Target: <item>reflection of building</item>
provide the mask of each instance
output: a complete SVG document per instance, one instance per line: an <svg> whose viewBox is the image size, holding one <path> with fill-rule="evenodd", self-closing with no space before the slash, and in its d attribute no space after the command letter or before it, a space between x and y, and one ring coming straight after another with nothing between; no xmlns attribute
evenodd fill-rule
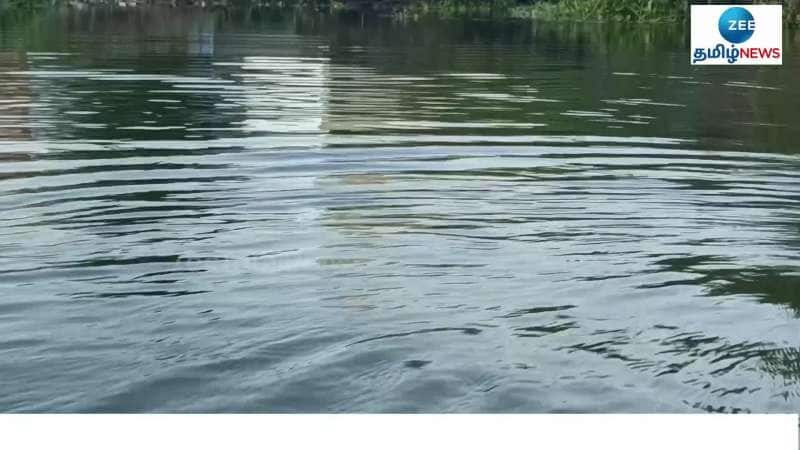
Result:
<svg viewBox="0 0 800 450"><path fill-rule="evenodd" d="M30 78L23 73L27 70L27 64L24 56L14 52L0 52L0 65L7 73L0 73L0 140L29 140L33 137L30 123L30 110L33 102ZM1 154L0 160L5 159Z"/></svg>
<svg viewBox="0 0 800 450"><path fill-rule="evenodd" d="M245 56L240 66L241 71L233 75L241 78L243 89L241 96L228 99L248 111L242 129L247 132L275 132L314 133L367 132L389 126L390 120L402 106L402 99L414 80L384 77L367 68L334 64L326 57L282 56Z"/></svg>
<svg viewBox="0 0 800 450"><path fill-rule="evenodd" d="M245 118L242 124L242 130L246 132L293 133L321 133L323 129L323 121L328 95L328 83L329 63L327 58L279 57L246 56L240 66L241 71L235 75L241 77L242 90L234 94L226 100L237 104L245 110Z"/></svg>

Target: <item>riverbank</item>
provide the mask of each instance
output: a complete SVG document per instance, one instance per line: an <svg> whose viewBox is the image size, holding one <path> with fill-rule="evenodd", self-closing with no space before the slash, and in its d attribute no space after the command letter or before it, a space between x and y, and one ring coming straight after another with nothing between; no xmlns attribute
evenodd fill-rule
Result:
<svg viewBox="0 0 800 450"><path fill-rule="evenodd" d="M510 13L513 17L552 20L601 21L637 22L664 22L684 20L688 14L688 4L682 1L664 0L633 0L619 1L597 0L560 0L551 2L546 1L524 6L517 6L511 9Z"/></svg>
<svg viewBox="0 0 800 450"><path fill-rule="evenodd" d="M397 8L393 15L400 17L418 17L426 15L434 15L448 17L474 15L490 15L495 17L528 18L556 21L614 21L637 22L659 22L683 20L687 15L688 11L686 2L673 0L628 0L620 1L598 0L552 0L533 1L501 0L413 0L404 4L396 4Z"/></svg>
<svg viewBox="0 0 800 450"><path fill-rule="evenodd" d="M418 17L422 15L455 16L474 15L478 14L516 18L556 21L603 22L633 22L642 23L683 21L687 19L689 12L689 3L679 0L624 0L620 1L602 0L551 0L531 1L499 0L423 0L410 2L399 7L395 14L400 17ZM784 0L784 19L787 23L800 24L800 0ZM756 3L774 3L774 1L756 1Z"/></svg>
<svg viewBox="0 0 800 450"><path fill-rule="evenodd" d="M263 1L239 0L97 0L64 2L60 0L0 0L0 11L34 11L62 3L73 5L102 4L118 5L127 7L160 4L209 8L242 8L259 7L282 8L311 8L321 11L360 13L394 17L400 20L414 20L429 16L449 18L474 16L500 18L535 19L552 21L603 22L672 22L685 20L689 12L689 4L681 0L624 0L620 1L602 0L269 0ZM784 18L786 23L800 24L800 0L785 0L784 5Z"/></svg>

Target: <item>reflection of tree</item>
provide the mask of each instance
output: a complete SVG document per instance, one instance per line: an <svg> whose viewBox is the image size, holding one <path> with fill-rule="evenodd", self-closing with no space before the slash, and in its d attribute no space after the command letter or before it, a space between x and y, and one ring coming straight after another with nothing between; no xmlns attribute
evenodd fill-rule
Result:
<svg viewBox="0 0 800 450"><path fill-rule="evenodd" d="M699 402L692 404L694 408L720 412L734 412L743 410L733 402L726 405L728 396L756 392L753 386L743 386L736 380L735 371L759 369L784 382L787 387L800 381L800 349L776 346L767 342L733 342L721 337L698 332L680 332L674 327L660 326L650 334L658 336L659 331L667 334L649 341L658 345L650 353L658 358L648 356L648 352L642 349L643 342L640 336L627 330L614 330L597 333L597 340L568 345L561 349L570 352L590 352L607 359L618 361L632 370L651 372L655 377L674 376L687 386L711 394L719 400L713 404ZM780 394L786 396L797 396L790 388ZM734 374L733 378L726 378L727 374Z"/></svg>
<svg viewBox="0 0 800 450"><path fill-rule="evenodd" d="M49 138L60 139L69 138L111 140L175 139L213 137L218 133L202 130L219 130L238 118L236 109L227 109L221 115L215 106L220 101L220 91L217 86L202 82L216 77L211 57L214 51L214 15L199 9L177 9L153 7L124 9L108 8L92 8L91 15L81 10L55 8L32 22L13 22L8 32L21 37L20 41L28 52L45 51L54 56L39 58L19 53L27 66L24 70L40 71L42 75L29 76L30 96L35 103L46 104L46 108L37 112L36 124L56 125L44 130ZM66 76L47 76L48 71L65 71L73 73ZM17 86L3 83L17 95L24 91ZM17 82L24 79L22 75L15 75L12 81ZM78 42L63 37L79 36ZM91 38L79 39L90 33ZM0 64L5 68L13 64Z"/></svg>
<svg viewBox="0 0 800 450"><path fill-rule="evenodd" d="M757 267L741 271L717 271L707 275L711 280L722 283L711 288L710 293L714 295L735 295L739 294L752 295L766 303L786 305L793 310L800 317L800 276L794 268L783 269L774 267Z"/></svg>
<svg viewBox="0 0 800 450"><path fill-rule="evenodd" d="M694 285L707 287L709 295L716 296L724 296L745 295L754 297L761 302L786 306L792 310L800 317L800 275L796 267L762 266L722 268L710 268L705 266L717 263L724 262L726 259L710 256L685 257L662 259L656 263L665 267L671 271L692 274L692 279L672 281L663 284L642 286L649 288L670 285Z"/></svg>
<svg viewBox="0 0 800 450"><path fill-rule="evenodd" d="M188 221L220 216L220 206L234 189L225 183L247 181L243 175L230 172L227 164L201 163L181 156L220 151L237 152L240 146L212 147L200 139L212 140L227 133L231 123L241 120L242 109L236 105L217 108L223 100L221 85L236 84L217 71L213 64L215 46L213 15L201 9L145 8L92 8L90 12L68 9L54 9L33 22L14 22L10 30L0 28L0 43L10 46L19 45L23 51L0 53L0 73L0 88L0 99L33 106L22 110L0 109L0 125L21 125L0 128L0 139L30 139L29 123L49 128L34 128L37 148L46 148L51 140L64 149L36 154L39 159L64 160L46 173L53 175L79 175L78 181L50 186L25 188L24 193L60 192L58 204L74 206L75 214L63 214L54 225L109 237L147 236L154 224L183 220ZM165 233L155 238L162 242L201 239L179 233ZM3 176L30 177L42 174L34 171ZM24 157L2 152L0 161ZM113 159L144 158L136 161L114 162ZM80 163L87 159L107 159L103 162ZM6 39L6 32L20 41ZM91 190L97 194L77 195ZM47 218L41 224L51 224Z"/></svg>
<svg viewBox="0 0 800 450"><path fill-rule="evenodd" d="M780 348L763 352L761 356L762 364L762 368L767 372L777 377L787 380L792 380L796 382L800 382L800 348Z"/></svg>
<svg viewBox="0 0 800 450"><path fill-rule="evenodd" d="M660 285L642 286L650 288L672 285L694 285L707 287L709 296L726 296L745 295L753 297L762 302L787 306L800 318L800 275L795 267L759 266L743 268L710 268L706 266L723 263L728 260L723 258L708 256L688 257L663 259L657 263L672 271L686 273L693 275L691 279L667 282ZM719 347L718 338L709 338L709 340L695 339L686 349L698 347L701 351L694 350L688 355L716 355L714 361L731 362L727 366L717 370L725 371L751 358L757 358L759 368L772 375L791 383L800 381L800 349L781 347L776 348L763 343L745 344L735 350L728 344ZM702 349L710 344L714 344L710 348ZM790 395L788 390L784 395Z"/></svg>

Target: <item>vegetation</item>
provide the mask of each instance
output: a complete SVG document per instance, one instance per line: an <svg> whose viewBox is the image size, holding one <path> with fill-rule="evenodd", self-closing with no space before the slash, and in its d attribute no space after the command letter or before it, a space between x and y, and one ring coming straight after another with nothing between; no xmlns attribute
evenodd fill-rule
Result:
<svg viewBox="0 0 800 450"><path fill-rule="evenodd" d="M687 17L689 1L681 0L122 0L127 3L143 4L160 3L199 5L206 7L223 7L249 5L310 8L325 10L344 10L391 15L401 19L416 18L429 15L446 17L479 16L531 18L553 21L609 21L632 22L665 22L683 20ZM31 13L53 5L60 0L0 0L0 11ZM787 23L800 23L800 0L783 0L784 13ZM117 3L117 0L82 0L87 3ZM755 3L774 3L775 0L755 0Z"/></svg>
<svg viewBox="0 0 800 450"><path fill-rule="evenodd" d="M397 6L394 15L401 18L414 17L425 15L435 15L449 17L453 17L475 15L493 15L508 16L513 9L518 6L518 2L514 0L413 0Z"/></svg>
<svg viewBox="0 0 800 450"><path fill-rule="evenodd" d="M617 1L605 0L557 0L555 1L543 1L527 6L516 7L511 10L511 14L516 17L526 17L550 20L609 21L646 22L683 20L687 15L688 3L684 1L666 0L621 0Z"/></svg>
<svg viewBox="0 0 800 450"><path fill-rule="evenodd" d="M530 5L522 6L517 6L511 9L511 15L515 17L528 18L537 18L545 20L602 21L652 22L684 20L689 14L689 2L677 0L545 0ZM783 0L785 20L789 23L800 23L800 0ZM775 0L757 0L753 3L775 3Z"/></svg>
<svg viewBox="0 0 800 450"><path fill-rule="evenodd" d="M791 24L800 24L800 0L784 0L783 4L784 6L784 17L785 21Z"/></svg>
<svg viewBox="0 0 800 450"><path fill-rule="evenodd" d="M472 15L513 17L518 18L533 18L551 21L590 21L649 22L668 22L684 20L688 17L690 3L685 0L332 0L343 9L350 9L356 4L360 9L369 8L378 11L391 10L394 16L404 18L430 15L453 17ZM800 0L783 0L785 20L790 23L800 23ZM754 3L773 3L777 0L754 0Z"/></svg>
<svg viewBox="0 0 800 450"><path fill-rule="evenodd" d="M52 3L50 0L0 0L0 12L9 12L28 13L37 11L43 9Z"/></svg>

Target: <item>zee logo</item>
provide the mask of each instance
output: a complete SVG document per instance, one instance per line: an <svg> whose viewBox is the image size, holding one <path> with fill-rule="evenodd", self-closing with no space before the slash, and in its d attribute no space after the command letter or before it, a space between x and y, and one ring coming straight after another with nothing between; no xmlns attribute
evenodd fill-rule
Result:
<svg viewBox="0 0 800 450"><path fill-rule="evenodd" d="M731 7L724 11L720 16L718 26L721 36L729 42L735 44L740 44L751 38L756 28L756 23L752 14L746 9L742 7Z"/></svg>
<svg viewBox="0 0 800 450"><path fill-rule="evenodd" d="M691 15L690 64L696 65L782 65L782 6L778 4L756 4L752 5L722 4L707 4L701 5L691 4Z"/></svg>

